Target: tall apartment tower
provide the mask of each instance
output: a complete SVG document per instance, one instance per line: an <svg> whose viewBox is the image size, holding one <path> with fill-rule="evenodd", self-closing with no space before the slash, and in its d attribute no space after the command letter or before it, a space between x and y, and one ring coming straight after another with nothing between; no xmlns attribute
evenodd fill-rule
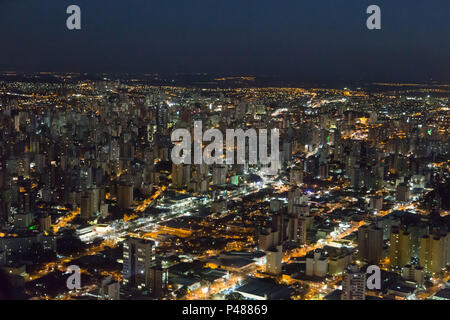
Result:
<svg viewBox="0 0 450 320"><path fill-rule="evenodd" d="M290 215L289 215L287 236L289 241L294 241L302 245L306 243L306 233L309 226L312 221L312 217L309 216L309 207L307 203L303 203L301 204L297 204L292 207L292 211Z"/></svg>
<svg viewBox="0 0 450 320"><path fill-rule="evenodd" d="M279 245L281 243L285 240L286 232L286 225L285 216L283 210L280 210L280 211L273 215L272 218L272 231L276 231L277 233L277 237L276 241Z"/></svg>
<svg viewBox="0 0 450 320"><path fill-rule="evenodd" d="M382 257L383 245L383 229L378 227L374 224L370 225L359 228L358 233L358 241L359 259L365 260L370 264L377 264Z"/></svg>
<svg viewBox="0 0 450 320"><path fill-rule="evenodd" d="M342 291L341 300L365 300L366 276L366 274L362 271L355 265L350 265L344 274L342 285Z"/></svg>
<svg viewBox="0 0 450 320"><path fill-rule="evenodd" d="M92 205L91 194L87 192L81 196L81 202L80 215L82 219L82 220L87 221L92 217L92 212L93 210Z"/></svg>
<svg viewBox="0 0 450 320"><path fill-rule="evenodd" d="M51 217L47 214L46 214L39 219L40 226L40 230L44 232L51 230Z"/></svg>
<svg viewBox="0 0 450 320"><path fill-rule="evenodd" d="M307 236L308 221L307 218L303 217L300 217L298 221L298 244L302 245L306 244Z"/></svg>
<svg viewBox="0 0 450 320"><path fill-rule="evenodd" d="M263 228L259 234L258 235L258 249L261 250L266 251L273 247L277 247L281 243L279 235L279 231L269 228Z"/></svg>
<svg viewBox="0 0 450 320"><path fill-rule="evenodd" d="M169 111L166 105L161 105L161 104L157 106L156 111L156 124L158 129L163 130L167 128L169 120Z"/></svg>
<svg viewBox="0 0 450 320"><path fill-rule="evenodd" d="M299 219L297 215L292 215L289 217L288 228L288 240L291 241L297 242L298 240L298 231Z"/></svg>
<svg viewBox="0 0 450 320"><path fill-rule="evenodd" d="M177 188L181 188L182 187L183 177L183 165L181 164L172 164L172 170L171 175L172 183L173 187Z"/></svg>
<svg viewBox="0 0 450 320"><path fill-rule="evenodd" d="M314 276L322 278L326 277L328 270L328 257L326 256L322 250L316 250L313 252L309 252L306 257L306 272L305 272L307 276Z"/></svg>
<svg viewBox="0 0 450 320"><path fill-rule="evenodd" d="M425 272L429 274L437 274L443 271L447 264L447 257L449 248L448 244L448 240L449 234L444 235L435 235L425 236L420 239L419 260L419 265L424 268Z"/></svg>
<svg viewBox="0 0 450 320"><path fill-rule="evenodd" d="M188 164L172 164L172 172L171 174L172 184L174 188L182 188L187 186L191 179L191 166Z"/></svg>
<svg viewBox="0 0 450 320"><path fill-rule="evenodd" d="M155 252L156 248L154 241L143 239L131 238L123 243L123 282L125 286L136 288L143 291L149 291L151 280L151 267L155 265L156 261L156 256Z"/></svg>
<svg viewBox="0 0 450 320"><path fill-rule="evenodd" d="M280 275L282 272L282 247L283 246L279 245L278 246L274 246L268 250L266 252L266 272L272 275Z"/></svg>
<svg viewBox="0 0 450 320"><path fill-rule="evenodd" d="M168 273L167 269L162 268L161 264L157 263L150 267L149 272L149 281L148 290L151 295L155 298L160 298L164 296L164 291L167 287L168 283Z"/></svg>
<svg viewBox="0 0 450 320"><path fill-rule="evenodd" d="M213 166L212 177L212 182L214 186L223 186L226 184L227 172L227 166L222 164L218 164Z"/></svg>
<svg viewBox="0 0 450 320"><path fill-rule="evenodd" d="M391 230L390 238L389 257L390 264L391 268L395 269L399 269L405 267L409 263L411 256L412 241L411 240L411 234L407 231L401 228L393 226Z"/></svg>
<svg viewBox="0 0 450 320"><path fill-rule="evenodd" d="M303 183L303 172L301 168L295 167L296 168L292 168L290 172L290 184L294 186L297 186Z"/></svg>
<svg viewBox="0 0 450 320"><path fill-rule="evenodd" d="M130 183L120 183L118 186L118 197L117 195L118 202L118 206L123 209L127 209L131 207L133 204L134 195L133 192L133 185Z"/></svg>
<svg viewBox="0 0 450 320"><path fill-rule="evenodd" d="M398 185L396 191L396 200L400 202L408 202L410 197L410 194L409 187L406 183L402 183Z"/></svg>
<svg viewBox="0 0 450 320"><path fill-rule="evenodd" d="M289 191L288 196L288 214L291 214L295 212L295 208L294 207L306 204L308 201L308 197L305 195L303 193L300 189L296 188L294 189Z"/></svg>

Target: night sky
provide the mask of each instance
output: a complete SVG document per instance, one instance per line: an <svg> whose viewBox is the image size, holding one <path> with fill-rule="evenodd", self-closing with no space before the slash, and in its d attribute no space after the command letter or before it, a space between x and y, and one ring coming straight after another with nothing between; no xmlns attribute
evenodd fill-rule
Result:
<svg viewBox="0 0 450 320"><path fill-rule="evenodd" d="M0 0L0 70L31 71L117 72L138 73L204 73L228 75L245 75L291 77L306 80L425 81L429 80L450 81L450 0L444 0L209 0ZM80 5L82 12L82 31L69 31L66 27L66 8L71 4ZM381 6L382 30L367 30L366 25L366 8L372 4Z"/></svg>

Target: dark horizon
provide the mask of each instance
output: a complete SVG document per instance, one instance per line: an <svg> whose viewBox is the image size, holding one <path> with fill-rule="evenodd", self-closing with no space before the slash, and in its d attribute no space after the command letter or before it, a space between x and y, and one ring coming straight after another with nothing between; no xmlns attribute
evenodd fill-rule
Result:
<svg viewBox="0 0 450 320"><path fill-rule="evenodd" d="M19 0L0 4L0 36L4 44L0 53L0 69L21 72L63 72L120 74L197 74L206 73L211 75L271 77L301 81L339 82L378 81L397 82L401 81L426 82L433 81L450 82L450 37L450 26L447 17L450 6L449 1L435 0L431 2L398 0L393 3L385 0L371 1L366 0L341 2L328 0L310 1L244 1L212 2L207 0L179 1L111 1L99 0L94 3L85 0L69 1L48 0L44 1ZM82 30L71 31L66 28L66 8L72 4L80 5L82 15ZM382 30L367 30L366 25L366 8L373 3L381 7Z"/></svg>
<svg viewBox="0 0 450 320"><path fill-rule="evenodd" d="M187 74L183 73L175 74L168 74L108 73L68 72L51 71L31 72L20 72L12 70L0 71L0 82L19 82L34 83L38 82L47 83L64 83L68 84L83 81L98 81L109 80L132 84L139 83L151 86L160 86L220 89L247 88L309 88L361 90L367 92L384 92L394 90L410 90L410 93L414 92L419 95L426 94L421 89L429 88L444 89L444 91L432 93L438 96L446 93L450 87L450 82L431 80L420 80L416 81L410 80L387 81L381 80L344 80L338 79L332 80L310 79L302 79L291 77L277 77L245 75L216 75L203 73Z"/></svg>

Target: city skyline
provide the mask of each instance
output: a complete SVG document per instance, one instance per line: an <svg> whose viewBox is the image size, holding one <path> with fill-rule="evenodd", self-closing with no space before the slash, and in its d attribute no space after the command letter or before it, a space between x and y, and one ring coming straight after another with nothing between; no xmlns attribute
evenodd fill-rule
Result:
<svg viewBox="0 0 450 320"><path fill-rule="evenodd" d="M134 0L126 1L88 0L0 1L0 250L0 300L146 300L145 310L162 310L167 317L268 317L291 308L297 312L311 300L342 301L338 308L331 308L334 318L346 301L450 300L450 44L449 1L327 0L240 0Z"/></svg>

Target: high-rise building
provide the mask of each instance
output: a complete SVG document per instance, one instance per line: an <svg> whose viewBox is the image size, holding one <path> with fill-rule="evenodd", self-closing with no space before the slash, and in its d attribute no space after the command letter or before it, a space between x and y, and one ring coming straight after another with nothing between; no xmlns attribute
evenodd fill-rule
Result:
<svg viewBox="0 0 450 320"><path fill-rule="evenodd" d="M297 241L299 245L303 245L306 244L307 237L308 219L309 218L304 217L300 217L298 221L298 237Z"/></svg>
<svg viewBox="0 0 450 320"><path fill-rule="evenodd" d="M163 130L167 128L169 119L169 111L167 105L160 104L157 108L156 111L156 123L157 127L159 130Z"/></svg>
<svg viewBox="0 0 450 320"><path fill-rule="evenodd" d="M313 276L322 278L326 277L328 269L328 258L324 255L322 251L318 250L311 252L306 256L306 275L309 276Z"/></svg>
<svg viewBox="0 0 450 320"><path fill-rule="evenodd" d="M214 186L223 186L226 184L227 170L227 166L225 165L215 165L213 166L212 181Z"/></svg>
<svg viewBox="0 0 450 320"><path fill-rule="evenodd" d="M275 230L270 229L272 228L266 228L268 229L264 229L259 233L258 238L258 249L264 251L266 251L273 247L279 246L280 242L279 235L279 231Z"/></svg>
<svg viewBox="0 0 450 320"><path fill-rule="evenodd" d="M91 219L93 210L92 205L91 195L89 192L85 192L81 197L81 202L80 215L83 221L87 221Z"/></svg>
<svg viewBox="0 0 450 320"><path fill-rule="evenodd" d="M155 264L150 267L149 272L149 279L148 283L149 283L148 287L149 293L150 294L155 298L160 298L164 295L164 291L167 287L168 281L168 273L167 269L163 269L161 265L162 264Z"/></svg>
<svg viewBox="0 0 450 320"><path fill-rule="evenodd" d="M378 227L374 224L370 225L359 228L358 233L358 243L359 259L367 261L370 264L377 264L382 257L383 247L383 229Z"/></svg>
<svg viewBox="0 0 450 320"><path fill-rule="evenodd" d="M448 245L448 234L443 235L434 235L426 236L422 237L420 241L419 258L419 265L424 268L425 272L431 274L438 274L442 272L445 268L447 264L447 257L449 248Z"/></svg>
<svg viewBox="0 0 450 320"><path fill-rule="evenodd" d="M173 162L172 166L172 170L171 174L172 184L174 188L181 188L183 184L183 165L181 164L174 164Z"/></svg>
<svg viewBox="0 0 450 320"><path fill-rule="evenodd" d="M297 215L291 215L289 218L288 226L288 230L287 237L288 235L288 240L291 241L297 242L298 238L298 229L299 219Z"/></svg>
<svg viewBox="0 0 450 320"><path fill-rule="evenodd" d="M320 165L319 170L319 175L321 180L324 180L328 179L329 175L329 165L325 163L324 163Z"/></svg>
<svg viewBox="0 0 450 320"><path fill-rule="evenodd" d="M172 164L172 171L171 176L172 180L172 184L174 188L182 188L187 186L191 179L191 166L188 164Z"/></svg>
<svg viewBox="0 0 450 320"><path fill-rule="evenodd" d="M14 221L14 227L20 229L25 229L29 227L33 221L33 214L31 213L18 213L20 214L15 214Z"/></svg>
<svg viewBox="0 0 450 320"><path fill-rule="evenodd" d="M297 186L303 183L303 172L300 168L294 167L296 168L292 168L290 172L290 184L296 186Z"/></svg>
<svg viewBox="0 0 450 320"><path fill-rule="evenodd" d="M134 195L133 194L133 185L130 183L120 183L118 186L118 197L117 195L118 202L118 206L123 209L127 209L131 207L133 204Z"/></svg>
<svg viewBox="0 0 450 320"><path fill-rule="evenodd" d="M390 236L389 259L391 268L396 269L402 268L409 263L411 256L411 244L412 246L411 238L411 234L407 231L402 228L396 227L392 227Z"/></svg>
<svg viewBox="0 0 450 320"><path fill-rule="evenodd" d="M409 187L408 185L404 183L400 183L397 187L396 192L396 200L400 202L408 202L410 197L410 192Z"/></svg>
<svg viewBox="0 0 450 320"><path fill-rule="evenodd" d="M341 300L365 300L366 280L366 274L362 271L355 265L350 265L344 274L342 282L342 291Z"/></svg>
<svg viewBox="0 0 450 320"><path fill-rule="evenodd" d="M150 278L150 268L156 263L156 256L155 252L156 248L154 241L143 239L131 238L123 243L123 282L125 286L136 288L143 291L148 291L151 279Z"/></svg>
<svg viewBox="0 0 450 320"><path fill-rule="evenodd" d="M51 217L47 214L43 216L39 219L40 225L40 230L44 232L49 231L51 228Z"/></svg>
<svg viewBox="0 0 450 320"><path fill-rule="evenodd" d="M334 276L342 275L351 263L352 261L352 251L349 251L345 250L334 256L328 258L328 274Z"/></svg>
<svg viewBox="0 0 450 320"><path fill-rule="evenodd" d="M299 206L306 204L307 204L309 198L305 195L303 193L300 189L296 188L294 189L289 191L288 196L288 214L291 214L295 212L295 211L294 207Z"/></svg>
<svg viewBox="0 0 450 320"><path fill-rule="evenodd" d="M370 210L374 210L374 211L378 210L382 210L383 206L383 197L381 196L372 196L371 198L370 196L369 208Z"/></svg>
<svg viewBox="0 0 450 320"><path fill-rule="evenodd" d="M266 252L266 271L268 274L275 275L280 275L282 271L282 246L280 245L278 246L274 246L268 250Z"/></svg>

